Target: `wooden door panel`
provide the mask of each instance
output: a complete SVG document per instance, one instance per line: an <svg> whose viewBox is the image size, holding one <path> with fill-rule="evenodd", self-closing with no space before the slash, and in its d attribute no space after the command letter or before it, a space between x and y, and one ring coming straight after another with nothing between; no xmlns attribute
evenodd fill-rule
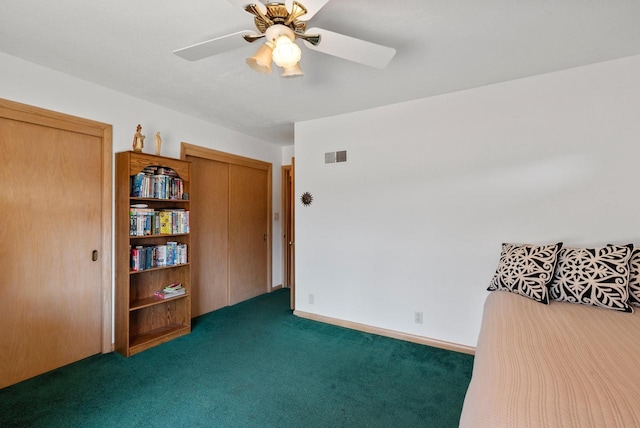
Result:
<svg viewBox="0 0 640 428"><path fill-rule="evenodd" d="M229 189L229 164L196 157L187 156L187 160L191 161L192 184L191 189L191 211L190 215L192 243L191 261L192 265L192 317L198 316L229 305L228 276L228 211Z"/></svg>
<svg viewBox="0 0 640 428"><path fill-rule="evenodd" d="M268 175L267 171L259 169L237 165L229 165L229 186L230 190L229 207L229 244L230 304L234 304L267 292L268 258L267 250L268 238Z"/></svg>
<svg viewBox="0 0 640 428"><path fill-rule="evenodd" d="M92 251L102 248L102 141L97 137L6 119L0 119L0 181L3 187L0 198L0 217L5 225L0 230L0 261L2 274L0 278L0 322L4 332L0 337L0 388L100 352L102 348L102 314L101 263L92 261Z"/></svg>

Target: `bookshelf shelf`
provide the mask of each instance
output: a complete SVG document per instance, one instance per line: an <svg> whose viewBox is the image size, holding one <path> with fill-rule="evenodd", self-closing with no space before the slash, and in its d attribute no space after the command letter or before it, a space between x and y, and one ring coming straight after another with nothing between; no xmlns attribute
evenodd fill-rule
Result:
<svg viewBox="0 0 640 428"><path fill-rule="evenodd" d="M186 199L177 199L157 198L153 198L133 197L133 196L129 199L133 202L131 203L144 202L149 202L153 203L166 202L182 204L188 204L190 200Z"/></svg>
<svg viewBox="0 0 640 428"><path fill-rule="evenodd" d="M128 151L116 154L116 328L115 349L127 357L191 332L191 289L190 272L191 246L188 219L190 200L181 196L189 193L190 179L190 163L181 160ZM179 282L186 290L185 294L167 299L156 299L153 293L174 282ZM131 236L138 231L152 233L140 236ZM147 193L152 196L173 196L159 198L147 197ZM181 233L156 233L164 230ZM131 271L133 264L140 270ZM165 216L167 211L174 214Z"/></svg>
<svg viewBox="0 0 640 428"><path fill-rule="evenodd" d="M189 297L189 294L184 294L184 295L173 297L169 299L161 300L163 299L157 299L153 297L149 297L138 300L131 302L129 307L129 311L136 311L148 307L156 305L161 305L167 302L171 301L185 298Z"/></svg>
<svg viewBox="0 0 640 428"><path fill-rule="evenodd" d="M177 234L158 234L152 235L134 236L130 236L130 239L135 240L140 239L153 238L157 238L174 237L189 236L189 234L187 233L181 233Z"/></svg>
<svg viewBox="0 0 640 428"><path fill-rule="evenodd" d="M172 323L156 329L148 331L144 333L136 335L132 335L130 347L132 355L147 349L150 347L159 345L180 336L190 333L190 325L176 323Z"/></svg>
<svg viewBox="0 0 640 428"><path fill-rule="evenodd" d="M155 271L170 269L174 269L179 268L188 267L191 265L188 263L183 263L185 264L180 264L168 266L157 267L136 271L129 271L130 276L131 275L135 275L142 274Z"/></svg>

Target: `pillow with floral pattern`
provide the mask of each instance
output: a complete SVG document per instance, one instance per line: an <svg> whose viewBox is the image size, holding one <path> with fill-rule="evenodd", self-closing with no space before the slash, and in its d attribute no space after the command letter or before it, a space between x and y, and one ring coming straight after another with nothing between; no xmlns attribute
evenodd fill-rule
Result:
<svg viewBox="0 0 640 428"><path fill-rule="evenodd" d="M624 312L633 312L633 308L629 304L629 288L630 266L629 261L634 248L633 244L626 245L608 245L597 248L563 248L559 253L557 267L552 281L550 285L550 295L553 300L563 301L607 308Z"/></svg>
<svg viewBox="0 0 640 428"><path fill-rule="evenodd" d="M498 267L488 289L490 291L503 290L519 294L545 304L549 303L548 285L552 280L557 260L558 253L563 244L560 242L552 245L536 245L503 243Z"/></svg>

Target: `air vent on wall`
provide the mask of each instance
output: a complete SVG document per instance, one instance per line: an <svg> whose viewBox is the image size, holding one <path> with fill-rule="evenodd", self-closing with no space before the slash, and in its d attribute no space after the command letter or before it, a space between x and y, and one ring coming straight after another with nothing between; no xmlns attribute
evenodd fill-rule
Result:
<svg viewBox="0 0 640 428"><path fill-rule="evenodd" d="M346 162L347 160L347 152L345 149L344 151L330 152L325 153L325 164L336 163Z"/></svg>

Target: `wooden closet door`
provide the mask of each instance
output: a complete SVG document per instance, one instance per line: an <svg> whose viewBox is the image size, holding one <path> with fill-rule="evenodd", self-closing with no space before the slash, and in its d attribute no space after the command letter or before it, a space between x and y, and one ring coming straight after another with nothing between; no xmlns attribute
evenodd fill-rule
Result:
<svg viewBox="0 0 640 428"><path fill-rule="evenodd" d="M268 236L268 223L270 215L268 211L268 176L267 171L254 168L236 165L229 165L229 187L230 191L229 206L229 244L230 304L232 305L267 292L268 276L268 256L267 252Z"/></svg>
<svg viewBox="0 0 640 428"><path fill-rule="evenodd" d="M187 155L186 159L191 162L191 206L190 219L193 250L191 254L192 271L192 316L195 317L229 305L228 278L228 236L229 164Z"/></svg>
<svg viewBox="0 0 640 428"><path fill-rule="evenodd" d="M3 224L0 230L0 322L2 329L0 341L0 388L101 352L102 338L101 261L92 261L92 252L101 248L102 182L101 138L35 124L1 118L0 123L0 180L2 187L0 194L0 216Z"/></svg>
<svg viewBox="0 0 640 428"><path fill-rule="evenodd" d="M194 317L228 305L232 305L270 291L271 283L271 228L271 164L266 162L192 145L182 142L181 147L181 157L191 162L191 219L191 240L193 251L189 254L192 265L192 313Z"/></svg>

